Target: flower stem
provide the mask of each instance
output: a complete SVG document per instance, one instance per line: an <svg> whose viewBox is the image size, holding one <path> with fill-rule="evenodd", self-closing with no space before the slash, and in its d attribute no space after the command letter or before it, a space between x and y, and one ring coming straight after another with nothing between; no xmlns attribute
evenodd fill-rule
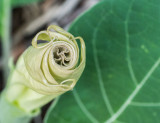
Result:
<svg viewBox="0 0 160 123"><path fill-rule="evenodd" d="M1 18L2 18L1 22L2 40L2 50L3 56L2 54L3 63L4 77L4 81L6 82L8 77L9 71L8 65L8 61L10 56L10 42L11 44L10 38L11 40L10 36L11 20L11 6L10 2L12 1L8 0L3 0L1 2L3 3L1 4L2 10L2 14Z"/></svg>

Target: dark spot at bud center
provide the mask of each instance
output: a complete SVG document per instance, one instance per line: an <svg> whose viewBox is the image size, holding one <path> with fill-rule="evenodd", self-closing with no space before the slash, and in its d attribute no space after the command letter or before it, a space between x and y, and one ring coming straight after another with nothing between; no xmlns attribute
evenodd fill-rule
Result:
<svg viewBox="0 0 160 123"><path fill-rule="evenodd" d="M70 53L69 49L65 46L63 45L59 45L61 46L56 46L53 51L53 56L56 63L61 66L68 66L70 62L71 58L70 57Z"/></svg>

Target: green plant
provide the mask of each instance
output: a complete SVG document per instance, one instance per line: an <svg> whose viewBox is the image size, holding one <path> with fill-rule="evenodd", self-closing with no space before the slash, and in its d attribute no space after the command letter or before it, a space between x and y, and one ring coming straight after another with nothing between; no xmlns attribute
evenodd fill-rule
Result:
<svg viewBox="0 0 160 123"><path fill-rule="evenodd" d="M160 71L160 54L159 56L160 48L160 35L159 37L160 29L160 9L158 0L153 1L145 0L122 0L118 1L112 0L102 0L95 6L83 14L74 21L70 27L69 31L75 36L82 36L84 39L87 47L86 53L87 61L85 70L73 91L68 92L55 100L49 109L44 120L45 123L51 123L55 122L62 123L90 123L88 122L98 123L159 123L160 119L159 117L160 113L159 108L160 104L159 100L160 100L159 92L160 88L160 79L159 75Z"/></svg>
<svg viewBox="0 0 160 123"><path fill-rule="evenodd" d="M160 83L160 40L159 31L160 25L160 12L159 1L135 0L104 0L79 17L72 25L69 30L73 34L82 36L85 40L87 49L86 53L87 61L85 70L76 87L73 92L69 92L60 98L56 106L51 106L45 119L45 123L50 123L54 122L63 123L87 123L91 122L110 123L158 123L160 120L159 116L160 96L159 97Z"/></svg>
<svg viewBox="0 0 160 123"><path fill-rule="evenodd" d="M20 57L14 69L10 75L9 80L6 87L1 95L0 102L0 108L3 112L0 112L0 123L21 123L23 120L23 123L28 123L31 119L33 117L39 114L41 107L50 101L68 91L73 89L81 75L84 69L86 60L85 53L85 45L83 39L80 37L75 37L71 34L65 31L61 28L54 25L50 25L46 31L41 31L33 38L32 42L32 46L26 49L26 50ZM80 45L81 43L80 49L76 41L77 39L80 40ZM47 43L42 43L38 44L39 40L47 41Z"/></svg>

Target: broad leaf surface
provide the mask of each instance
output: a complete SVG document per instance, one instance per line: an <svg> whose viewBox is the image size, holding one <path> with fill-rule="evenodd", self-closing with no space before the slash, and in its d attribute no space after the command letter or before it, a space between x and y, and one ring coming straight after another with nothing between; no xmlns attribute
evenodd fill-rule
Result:
<svg viewBox="0 0 160 123"><path fill-rule="evenodd" d="M86 68L75 89L71 92L64 94L59 100L56 106L52 106L46 115L45 122L50 123L56 122L61 123L87 123L91 122L120 123L159 123L160 119L160 52L160 1L158 0L150 1L152 0L107 0L101 2L77 19L71 26L70 31L76 36L82 36L86 42L87 54L87 61Z"/></svg>

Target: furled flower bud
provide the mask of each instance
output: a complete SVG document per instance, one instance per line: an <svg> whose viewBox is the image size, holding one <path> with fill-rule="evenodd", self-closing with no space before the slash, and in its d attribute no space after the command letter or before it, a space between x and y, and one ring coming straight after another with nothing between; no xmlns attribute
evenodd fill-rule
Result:
<svg viewBox="0 0 160 123"><path fill-rule="evenodd" d="M7 99L11 102L16 102L18 106L27 112L30 112L42 106L47 103L54 98L66 92L67 91L72 90L84 70L86 58L85 53L85 45L83 39L80 37L75 37L71 34L65 31L61 28L54 25L50 25L46 31L42 31L37 34L32 40L32 44L20 57L16 65L16 67L9 81L8 87L6 91ZM80 51L77 43L76 39L80 39ZM42 41L44 43L37 43Z"/></svg>

